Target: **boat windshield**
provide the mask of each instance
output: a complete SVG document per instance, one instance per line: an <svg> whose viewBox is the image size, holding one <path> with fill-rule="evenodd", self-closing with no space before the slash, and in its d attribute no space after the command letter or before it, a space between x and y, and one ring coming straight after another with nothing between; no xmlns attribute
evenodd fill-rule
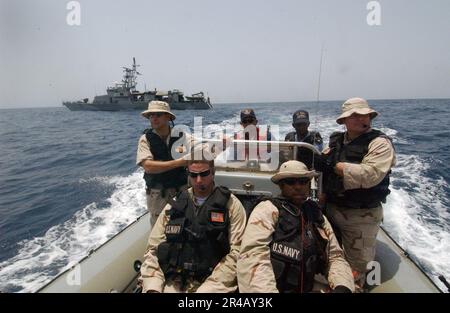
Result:
<svg viewBox="0 0 450 313"><path fill-rule="evenodd" d="M316 147L310 144L302 142L269 141L245 140L233 140L232 143L227 145L224 151L222 140L212 139L202 139L202 142L208 144L210 151L214 152L216 169L227 171L237 171L273 173L277 171L281 164L289 160L297 159L298 148L311 150L312 153L317 154L321 153Z"/></svg>

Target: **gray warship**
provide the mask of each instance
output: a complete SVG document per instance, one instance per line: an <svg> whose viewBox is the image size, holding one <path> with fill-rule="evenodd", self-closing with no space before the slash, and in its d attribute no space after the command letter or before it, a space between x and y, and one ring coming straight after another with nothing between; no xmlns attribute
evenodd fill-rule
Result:
<svg viewBox="0 0 450 313"><path fill-rule="evenodd" d="M147 109L149 101L156 100L166 101L170 104L171 109L180 110L204 110L212 108L209 97L205 97L203 92L196 93L185 97L182 91L175 89L167 91L156 90L140 92L136 90L137 80L137 75L141 75L137 70L135 58L133 56L133 64L131 68L123 67L124 76L121 83L115 83L114 86L108 87L106 95L95 96L91 103L88 98L78 101L64 101L62 104L72 111L111 111L134 110L143 110Z"/></svg>

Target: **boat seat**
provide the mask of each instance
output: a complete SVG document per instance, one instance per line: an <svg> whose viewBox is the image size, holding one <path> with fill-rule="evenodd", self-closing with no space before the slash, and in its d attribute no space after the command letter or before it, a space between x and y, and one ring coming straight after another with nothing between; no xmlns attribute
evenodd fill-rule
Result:
<svg viewBox="0 0 450 313"><path fill-rule="evenodd" d="M261 197L261 196L250 195L236 194L235 195L240 201L244 207L246 213L247 221L248 221L250 215L253 209L254 208Z"/></svg>

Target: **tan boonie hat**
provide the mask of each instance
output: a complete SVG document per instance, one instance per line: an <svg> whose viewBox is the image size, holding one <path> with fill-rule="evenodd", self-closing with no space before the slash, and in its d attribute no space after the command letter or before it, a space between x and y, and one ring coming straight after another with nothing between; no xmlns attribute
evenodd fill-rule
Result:
<svg viewBox="0 0 450 313"><path fill-rule="evenodd" d="M309 178L314 177L319 175L317 172L308 170L307 166L303 163L295 160L291 160L286 162L281 165L278 173L271 177L272 182L277 183L281 180L287 178L298 178L305 177Z"/></svg>
<svg viewBox="0 0 450 313"><path fill-rule="evenodd" d="M375 118L378 114L379 113L370 108L366 100L361 98L350 98L343 103L342 108L342 114L335 120L339 124L343 124L343 119L344 119L350 116L355 113L358 114L364 115L369 114L371 119Z"/></svg>
<svg viewBox="0 0 450 313"><path fill-rule="evenodd" d="M149 119L149 114L152 113L167 113L171 115L171 120L175 120L176 116L170 111L170 107L168 103L163 101L150 101L148 105L148 109L145 111L141 112L141 115L146 118Z"/></svg>

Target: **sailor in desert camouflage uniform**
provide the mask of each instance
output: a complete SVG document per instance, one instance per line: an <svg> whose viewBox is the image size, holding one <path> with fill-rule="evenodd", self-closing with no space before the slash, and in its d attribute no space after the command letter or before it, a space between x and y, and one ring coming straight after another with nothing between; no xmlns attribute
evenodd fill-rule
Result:
<svg viewBox="0 0 450 313"><path fill-rule="evenodd" d="M282 164L278 173L272 177L272 181L280 186L281 196L274 198L269 198L256 206L251 214L243 237L240 255L237 266L239 288L240 292L271 292L298 293L315 291L350 292L354 291L354 284L351 269L344 256L330 225L316 203L308 199L311 179L316 173L307 169L306 165L298 161L293 160ZM324 285L315 282L315 276L321 272L327 280Z"/></svg>

